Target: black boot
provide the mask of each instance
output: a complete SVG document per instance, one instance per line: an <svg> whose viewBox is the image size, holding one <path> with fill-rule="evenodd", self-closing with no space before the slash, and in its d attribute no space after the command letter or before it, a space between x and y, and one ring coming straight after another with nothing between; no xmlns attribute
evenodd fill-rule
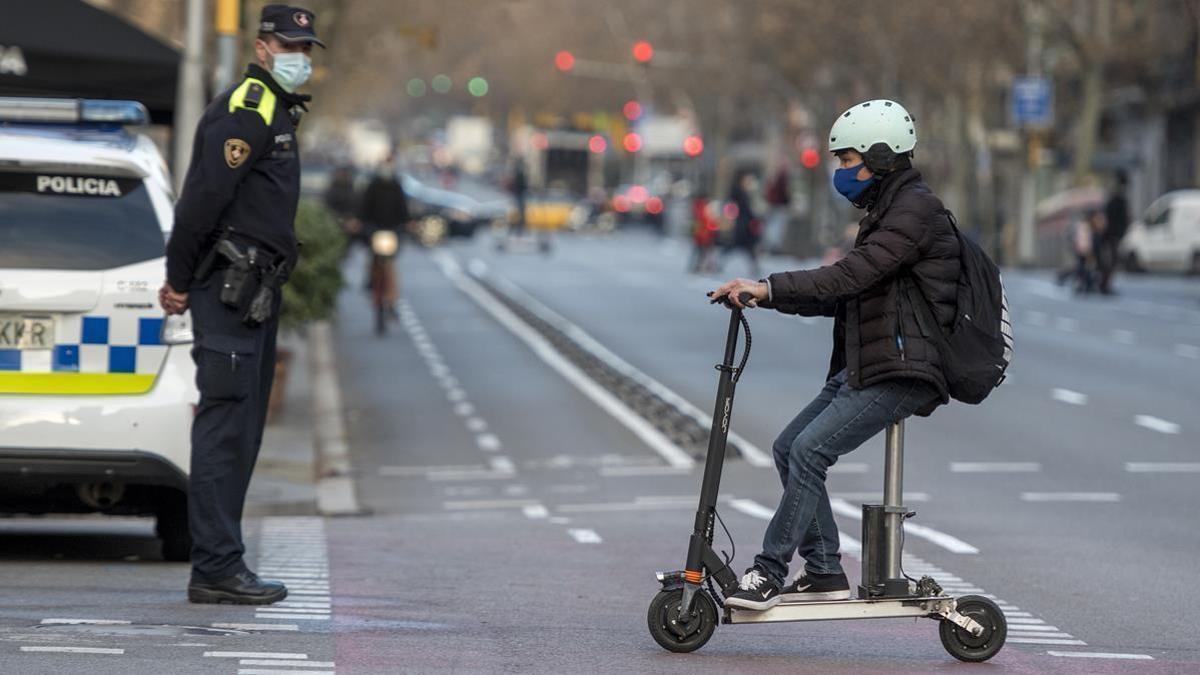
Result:
<svg viewBox="0 0 1200 675"><path fill-rule="evenodd" d="M202 582L193 578L188 587L188 598L190 602L201 604L230 604L263 605L281 601L287 597L287 588L283 583L275 581L266 581L259 579L255 573L247 570L218 582Z"/></svg>

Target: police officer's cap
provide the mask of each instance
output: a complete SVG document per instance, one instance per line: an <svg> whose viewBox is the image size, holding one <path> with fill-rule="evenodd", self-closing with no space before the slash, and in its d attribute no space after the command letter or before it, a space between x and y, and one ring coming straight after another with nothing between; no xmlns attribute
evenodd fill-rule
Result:
<svg viewBox="0 0 1200 675"><path fill-rule="evenodd" d="M282 41L287 43L304 42L314 43L325 48L324 43L316 37L314 29L315 15L307 9L279 4L269 4L262 8L259 32L273 34Z"/></svg>

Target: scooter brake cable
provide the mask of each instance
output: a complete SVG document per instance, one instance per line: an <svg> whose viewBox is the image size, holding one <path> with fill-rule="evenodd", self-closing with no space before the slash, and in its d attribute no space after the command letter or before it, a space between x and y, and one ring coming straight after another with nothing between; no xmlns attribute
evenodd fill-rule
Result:
<svg viewBox="0 0 1200 675"><path fill-rule="evenodd" d="M737 383L748 361L752 340L748 321L743 313L739 318L745 337L745 346L743 354L739 364L733 375L732 382Z"/></svg>

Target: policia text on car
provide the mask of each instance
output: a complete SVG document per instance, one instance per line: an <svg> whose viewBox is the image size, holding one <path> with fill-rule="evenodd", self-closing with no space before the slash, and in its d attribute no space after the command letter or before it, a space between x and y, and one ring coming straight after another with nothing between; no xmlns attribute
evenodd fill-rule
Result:
<svg viewBox="0 0 1200 675"><path fill-rule="evenodd" d="M286 598L285 585L261 580L245 565L241 521L246 492L260 446L273 376L280 290L297 257L294 223L299 193L300 164L295 133L307 96L294 93L311 72L309 57L313 44L324 46L313 33L314 15L305 9L270 4L263 9L255 49L258 63L249 65L243 80L217 97L205 110L195 134L193 153L175 215L175 224L167 248L167 279L159 298L168 314L191 310L195 335L193 354L201 398L193 424L188 509L193 544L188 597L192 602L266 604Z"/></svg>

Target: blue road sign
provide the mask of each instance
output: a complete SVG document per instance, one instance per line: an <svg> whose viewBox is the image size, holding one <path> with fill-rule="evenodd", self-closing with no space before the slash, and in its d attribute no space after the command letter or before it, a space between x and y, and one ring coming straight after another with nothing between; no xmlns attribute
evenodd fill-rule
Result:
<svg viewBox="0 0 1200 675"><path fill-rule="evenodd" d="M1015 78L1012 86L1011 103L1011 113L1013 121L1018 127L1046 127L1052 125L1054 115L1052 82L1046 77L1024 76Z"/></svg>

